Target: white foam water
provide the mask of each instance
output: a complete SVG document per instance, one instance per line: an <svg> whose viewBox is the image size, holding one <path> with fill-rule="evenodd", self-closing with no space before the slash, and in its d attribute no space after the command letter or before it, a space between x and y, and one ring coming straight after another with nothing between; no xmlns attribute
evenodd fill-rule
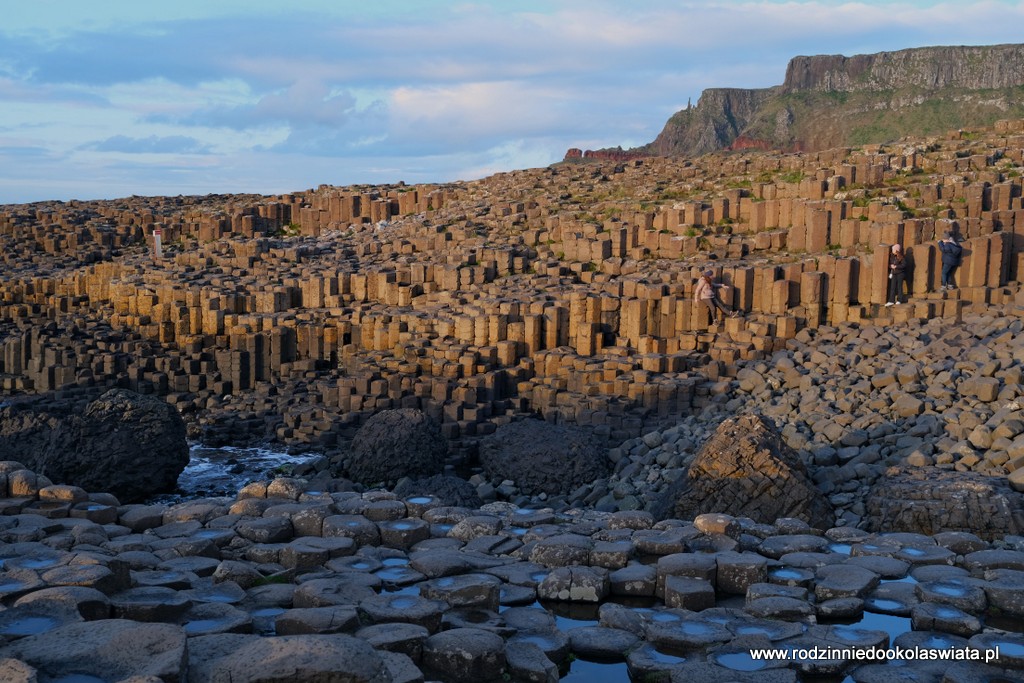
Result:
<svg viewBox="0 0 1024 683"><path fill-rule="evenodd" d="M253 481L269 480L276 476L288 476L293 467L313 461L321 455L314 453L291 454L260 448L223 447L211 448L194 444L190 449L190 461L178 479L177 491L154 498L152 502L168 503L203 497L234 496L240 488Z"/></svg>

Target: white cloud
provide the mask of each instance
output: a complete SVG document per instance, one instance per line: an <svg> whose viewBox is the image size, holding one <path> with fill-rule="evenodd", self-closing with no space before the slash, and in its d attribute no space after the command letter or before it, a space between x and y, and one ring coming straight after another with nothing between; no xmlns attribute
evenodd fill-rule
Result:
<svg viewBox="0 0 1024 683"><path fill-rule="evenodd" d="M464 177L557 161L568 147L632 146L652 140L670 115L709 87L764 87L782 83L788 58L800 54L854 54L928 45L1019 42L1024 9L1022 0L965 2L903 1L814 2L634 0L482 0L458 4L379 0L371 6L318 0L297 0L285 11L272 0L179 1L172 16L149 5L118 0L125 20L98 7L48 0L46 13L35 5L0 29L0 130L9 139L0 148L0 202L18 199L16 187L67 195L76 181L117 194L159 192L161 178L172 195L186 188L226 191L249 181L255 191L313 186L323 182L385 181L389 172L410 182ZM65 7L68 17L93 13L89 31L69 19L51 32L45 17ZM208 151L202 162L177 152Z"/></svg>

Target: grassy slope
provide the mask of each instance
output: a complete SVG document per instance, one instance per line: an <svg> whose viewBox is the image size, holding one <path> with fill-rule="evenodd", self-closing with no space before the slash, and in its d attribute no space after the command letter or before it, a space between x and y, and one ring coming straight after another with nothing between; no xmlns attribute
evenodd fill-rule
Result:
<svg viewBox="0 0 1024 683"><path fill-rule="evenodd" d="M944 133L952 129L989 126L999 119L1024 118L1024 86L1002 90L957 90L923 91L906 90L881 92L835 93L805 92L780 95L766 102L744 133L751 138L767 140L782 148L793 148L799 145L810 150L891 141L908 135L925 136ZM786 109L792 114L789 126L778 126L777 119Z"/></svg>

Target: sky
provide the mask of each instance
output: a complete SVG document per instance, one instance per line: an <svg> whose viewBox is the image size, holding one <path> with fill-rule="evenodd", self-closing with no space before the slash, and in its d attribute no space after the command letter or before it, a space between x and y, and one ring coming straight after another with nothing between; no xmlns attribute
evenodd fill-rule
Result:
<svg viewBox="0 0 1024 683"><path fill-rule="evenodd" d="M907 0L903 2L591 0L479 0L471 3L434 0L116 0L7 0L0 28L0 204L52 200L117 198L132 195L197 195L246 192L277 195L327 184L428 183L475 179L503 171L545 166L560 160L568 148L634 147L654 140L669 117L710 87L766 87L782 83L788 59L796 55L869 53L932 45L977 45L1022 42L1024 0Z"/></svg>

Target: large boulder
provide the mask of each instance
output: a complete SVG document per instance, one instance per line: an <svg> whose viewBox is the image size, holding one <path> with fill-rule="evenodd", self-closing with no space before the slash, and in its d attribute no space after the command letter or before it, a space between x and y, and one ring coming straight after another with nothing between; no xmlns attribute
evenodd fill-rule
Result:
<svg viewBox="0 0 1024 683"><path fill-rule="evenodd" d="M606 447L591 431L575 427L553 424L537 420L524 420L500 426L493 434L481 440L479 448L480 463L491 480L513 480L523 494L568 494L578 487L609 475L611 466Z"/></svg>
<svg viewBox="0 0 1024 683"><path fill-rule="evenodd" d="M47 632L27 637L5 645L0 657L10 657L26 663L42 674L38 680L119 680L131 677L150 677L170 683L185 681L186 637L180 627L169 624L145 623L121 619L112 619L68 624Z"/></svg>
<svg viewBox="0 0 1024 683"><path fill-rule="evenodd" d="M412 409L384 410L373 416L362 425L353 439L346 468L349 479L367 485L392 485L405 476L415 479L433 476L442 472L447 453L447 443L437 422L420 411Z"/></svg>
<svg viewBox="0 0 1024 683"><path fill-rule="evenodd" d="M758 522L770 524L783 517L798 518L818 528L827 529L834 524L834 513L825 495L816 488L799 456L783 441L777 428L769 419L757 414L749 414L726 419L705 443L694 459L685 476L680 478L664 492L651 511L659 518L693 519L703 513L724 513L737 517L748 517Z"/></svg>
<svg viewBox="0 0 1024 683"><path fill-rule="evenodd" d="M23 400L13 400L0 409L0 460L16 460L55 482L76 485L89 491L112 493L123 502L139 502L156 494L174 491L178 477L190 460L185 424L174 408L158 398L114 388L90 400L70 401L39 397Z"/></svg>
<svg viewBox="0 0 1024 683"><path fill-rule="evenodd" d="M970 472L960 472L931 467L904 467L891 467L872 488L866 500L867 521L871 532L911 532L931 535L945 531L966 531L987 540L1024 534L1024 494L1014 491L1005 478L986 476Z"/></svg>

